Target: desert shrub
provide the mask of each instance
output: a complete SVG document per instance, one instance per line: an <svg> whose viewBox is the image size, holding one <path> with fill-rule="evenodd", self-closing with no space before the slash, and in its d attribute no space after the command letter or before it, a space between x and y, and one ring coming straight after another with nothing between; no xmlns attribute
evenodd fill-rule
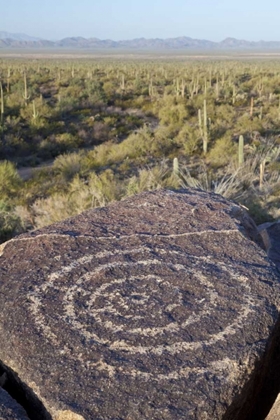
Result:
<svg viewBox="0 0 280 420"><path fill-rule="evenodd" d="M103 87L103 85L100 81L92 80L88 80L86 84L86 95L87 93L89 99L92 104L97 104L102 105L100 104L105 104L107 101L106 93Z"/></svg>
<svg viewBox="0 0 280 420"><path fill-rule="evenodd" d="M257 131L261 133L263 132L263 127L262 122L259 118L255 117L252 121L248 113L247 114L243 114L240 118L238 118L235 124L234 129L235 133L239 135L241 134L252 133L252 132Z"/></svg>
<svg viewBox="0 0 280 420"><path fill-rule="evenodd" d="M200 134L197 129L194 128L187 124L185 124L178 134L174 139L177 144L181 146L184 151L187 155L191 155L198 150L199 146L202 146L202 140Z"/></svg>
<svg viewBox="0 0 280 420"><path fill-rule="evenodd" d="M126 190L126 195L130 196L139 193L143 191L154 190L159 189L163 187L163 179L166 174L166 170L160 167L156 167L152 169L143 169L139 171L138 175L130 178Z"/></svg>
<svg viewBox="0 0 280 420"><path fill-rule="evenodd" d="M167 125L172 124L178 124L182 125L185 120L187 119L188 115L188 113L186 107L182 104L176 104L178 105L173 105L164 107L160 109L159 114L159 116L161 124Z"/></svg>
<svg viewBox="0 0 280 420"><path fill-rule="evenodd" d="M33 229L33 216L28 207L26 206L20 205L16 205L13 209L13 213L19 220L20 218L20 230L22 231L26 231L32 229Z"/></svg>
<svg viewBox="0 0 280 420"><path fill-rule="evenodd" d="M99 121L95 121L93 125L92 133L92 137L99 142L102 141L106 140L108 139L108 135L110 130L107 124L103 122Z"/></svg>
<svg viewBox="0 0 280 420"><path fill-rule="evenodd" d="M112 146L109 150L108 163L114 163L122 161L127 158L137 158L143 156L149 155L151 152L152 144L153 140L153 136L151 132L148 127L144 127L131 134L122 142L118 144Z"/></svg>
<svg viewBox="0 0 280 420"><path fill-rule="evenodd" d="M78 214L87 209L97 207L104 206L111 201L118 200L122 197L123 193L122 185L115 179L112 171L108 170L101 174L91 173L89 177L85 180L77 176L71 182L67 191L63 193L55 193L48 198L36 200L32 207L36 227L42 227Z"/></svg>
<svg viewBox="0 0 280 420"><path fill-rule="evenodd" d="M234 109L228 104L225 104L218 106L216 110L216 116L215 121L216 123L219 119L220 120L224 123L223 124L227 123L227 125L231 125L233 121L235 116Z"/></svg>
<svg viewBox="0 0 280 420"><path fill-rule="evenodd" d="M90 173L88 179L84 181L77 177L71 182L69 189L70 200L77 212L90 208L103 206L112 201L119 200L123 194L122 186L116 178L111 170L106 170L99 175L94 172Z"/></svg>
<svg viewBox="0 0 280 420"><path fill-rule="evenodd" d="M67 150L69 149L78 148L82 142L80 138L69 133L64 133L62 134L58 134L55 139L56 143L63 149Z"/></svg>
<svg viewBox="0 0 280 420"><path fill-rule="evenodd" d="M224 166L228 164L237 157L238 145L233 142L229 135L217 140L214 145L209 152L207 158L212 167L218 168Z"/></svg>
<svg viewBox="0 0 280 420"><path fill-rule="evenodd" d="M110 152L113 147L117 146L110 141L107 142L102 144L94 148L94 150L89 151L86 155L83 161L86 168L91 169L97 169L104 166L108 164L108 157Z"/></svg>
<svg viewBox="0 0 280 420"><path fill-rule="evenodd" d="M8 196L14 196L17 192L19 189L21 184L21 180L19 176L15 166L12 162L7 161L4 161L0 162L0 195L1 199Z"/></svg>
<svg viewBox="0 0 280 420"><path fill-rule="evenodd" d="M115 94L116 88L116 87L113 82L109 81L108 81L103 84L103 86L104 94L109 97L111 97Z"/></svg>
<svg viewBox="0 0 280 420"><path fill-rule="evenodd" d="M0 143L0 157L9 157L15 155L20 155L18 154L26 155L29 151L30 153L31 145L26 142L23 138L18 135L20 134L15 131L15 133L11 133L7 134L4 135L4 141Z"/></svg>
<svg viewBox="0 0 280 420"><path fill-rule="evenodd" d="M163 188L178 188L179 186L178 177L174 177L172 173L165 163L161 164L149 169L143 169L139 170L138 174L130 178L127 184L126 191L127 196L133 195L145 191L155 190Z"/></svg>
<svg viewBox="0 0 280 420"><path fill-rule="evenodd" d="M4 242L8 240L17 234L18 234L24 231L24 227L23 226L20 218L13 210L10 205L8 205L5 201L1 200L0 203L0 242Z"/></svg>
<svg viewBox="0 0 280 420"><path fill-rule="evenodd" d="M68 151L79 148L83 140L77 136L69 133L62 133L64 134L51 135L46 138L42 140L38 146L38 156L47 159L55 157Z"/></svg>
<svg viewBox="0 0 280 420"><path fill-rule="evenodd" d="M253 219L257 225L259 225L266 222L273 221L274 217L273 216L273 211L269 210L266 205L261 198L255 193L251 191L239 201L247 208L250 215Z"/></svg>
<svg viewBox="0 0 280 420"><path fill-rule="evenodd" d="M51 116L51 109L46 103L41 101L40 98L36 98L36 100L34 100L34 104L33 106L33 101L29 102L26 106L21 107L20 112L20 116L24 119L36 125L36 123L43 126L44 124L44 120L40 121L41 118L50 118ZM34 108L35 105L35 109ZM35 114L34 113L35 110Z"/></svg>
<svg viewBox="0 0 280 420"><path fill-rule="evenodd" d="M57 173L63 177L67 181L73 178L74 176L82 171L82 165L83 159L81 154L77 153L73 153L71 154L65 154L58 156L55 160L53 164L53 169L55 173Z"/></svg>
<svg viewBox="0 0 280 420"><path fill-rule="evenodd" d="M168 126L162 125L160 125L155 129L154 134L155 138L159 140L172 139L173 139L177 136L179 131L177 126L171 125L166 125Z"/></svg>
<svg viewBox="0 0 280 420"><path fill-rule="evenodd" d="M69 96L68 97L67 93L62 93L64 94L60 94L59 98L60 98L56 106L58 111L62 116L74 109L77 105L78 107L79 102L78 98Z"/></svg>
<svg viewBox="0 0 280 420"><path fill-rule="evenodd" d="M34 215L35 226L38 228L51 224L58 221L63 220L73 215L73 212L69 205L68 194L56 193L51 196L43 199L36 200L32 207Z"/></svg>

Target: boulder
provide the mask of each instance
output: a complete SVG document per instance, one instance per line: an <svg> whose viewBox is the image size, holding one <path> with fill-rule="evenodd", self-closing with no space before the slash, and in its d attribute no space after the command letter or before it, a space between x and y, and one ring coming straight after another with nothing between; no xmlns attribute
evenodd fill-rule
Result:
<svg viewBox="0 0 280 420"><path fill-rule="evenodd" d="M269 258L275 263L279 270L280 268L280 221L275 221L277 222L268 222L258 226L258 230L263 240L266 245L266 250Z"/></svg>
<svg viewBox="0 0 280 420"><path fill-rule="evenodd" d="M25 411L6 391L1 388L0 389L0 420L29 420Z"/></svg>
<svg viewBox="0 0 280 420"><path fill-rule="evenodd" d="M279 277L275 268L259 245L263 245L255 225L242 208L220 196L195 190L161 191L144 193L103 208L90 210L68 220L18 237L2 245L0 252L0 338L1 342L0 361L17 373L22 381L30 387L42 402L46 410L39 419L112 420L253 419L264 419L277 395L278 372L275 368L279 351Z"/></svg>

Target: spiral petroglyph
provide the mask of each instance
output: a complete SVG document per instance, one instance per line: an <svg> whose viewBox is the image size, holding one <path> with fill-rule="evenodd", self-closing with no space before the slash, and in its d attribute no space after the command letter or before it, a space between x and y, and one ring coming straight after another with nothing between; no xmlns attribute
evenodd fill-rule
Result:
<svg viewBox="0 0 280 420"><path fill-rule="evenodd" d="M195 368L188 368L183 371L176 366L167 374L162 374L160 368L163 356L195 351L202 348L209 347L220 341L226 340L229 335L234 335L251 312L251 307L255 307L259 304L253 299L247 279L228 264L213 264L210 257L186 257L183 251L173 250L168 251L159 247L152 249L146 246L137 247L85 255L49 275L42 284L37 286L28 296L31 311L38 329L57 347L61 348L60 335L56 333L54 326L50 320L51 314L44 313L44 301L55 296L61 303L55 317L64 328L76 332L87 344L94 343L97 347L104 346L114 352L153 358L154 368L153 372L144 372L135 368L131 371L127 369L126 374L164 378L186 375L193 371L200 372ZM224 302L223 297L219 290L219 278L221 274L234 284L239 292L239 297L232 302ZM197 330L209 316L213 319L210 332L199 340L192 338L193 332L197 337ZM102 360L93 363L112 376L123 364L111 366ZM219 319L215 324L215 311L224 312L227 323L221 328ZM75 275L77 280L69 286L66 279ZM79 274L85 268L86 274ZM87 359L88 366L93 362ZM66 344L64 351L69 351ZM82 355L81 360L85 361Z"/></svg>

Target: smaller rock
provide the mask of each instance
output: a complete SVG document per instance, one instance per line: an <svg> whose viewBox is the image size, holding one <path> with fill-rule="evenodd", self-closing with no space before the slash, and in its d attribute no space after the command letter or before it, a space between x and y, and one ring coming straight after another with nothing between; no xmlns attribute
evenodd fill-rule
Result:
<svg viewBox="0 0 280 420"><path fill-rule="evenodd" d="M268 257L275 263L279 270L280 268L280 221L275 221L277 222L272 222L270 223L268 222L258 226L258 230L264 242Z"/></svg>
<svg viewBox="0 0 280 420"><path fill-rule="evenodd" d="M29 418L26 413L24 409L7 393L4 389L0 388L0 420L29 420Z"/></svg>
<svg viewBox="0 0 280 420"><path fill-rule="evenodd" d="M279 420L280 418L280 394L279 394L270 412L266 418L266 420Z"/></svg>

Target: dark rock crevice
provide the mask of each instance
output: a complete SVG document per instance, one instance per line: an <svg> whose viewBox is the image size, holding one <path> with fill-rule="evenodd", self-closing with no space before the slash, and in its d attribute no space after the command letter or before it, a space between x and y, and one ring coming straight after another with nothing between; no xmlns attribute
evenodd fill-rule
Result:
<svg viewBox="0 0 280 420"><path fill-rule="evenodd" d="M17 373L0 361L0 380L2 388L21 406L24 408L30 420L52 420L52 417L32 389L25 383L20 379Z"/></svg>

